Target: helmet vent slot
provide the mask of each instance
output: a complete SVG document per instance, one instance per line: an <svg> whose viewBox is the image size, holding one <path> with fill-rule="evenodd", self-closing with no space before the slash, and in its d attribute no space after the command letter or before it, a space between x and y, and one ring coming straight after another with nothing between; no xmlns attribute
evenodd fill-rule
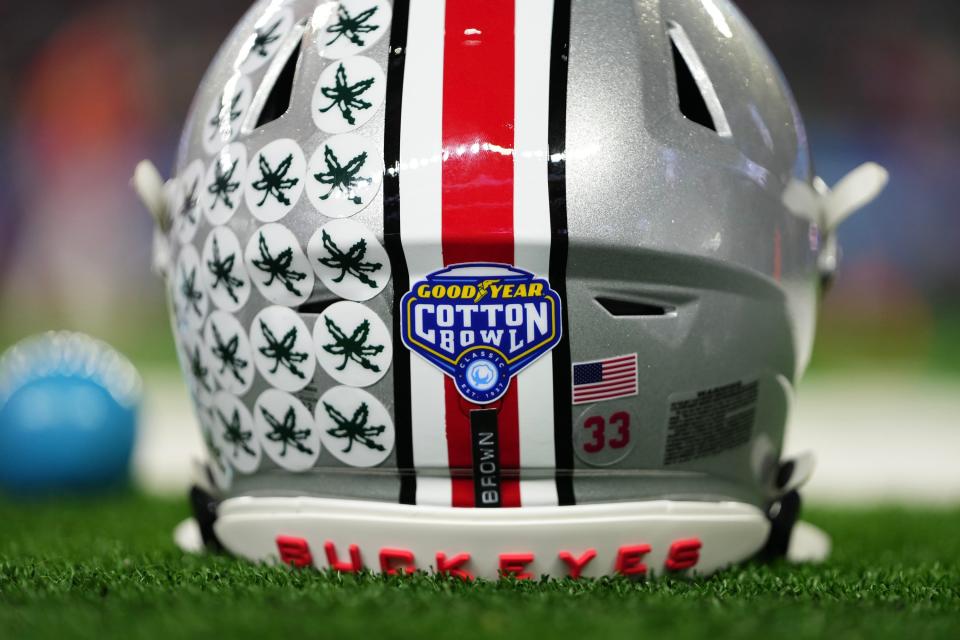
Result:
<svg viewBox="0 0 960 640"><path fill-rule="evenodd" d="M273 85L261 111L255 127L259 128L282 117L289 108L292 96L295 74L303 43L298 42L287 60Z"/></svg>
<svg viewBox="0 0 960 640"><path fill-rule="evenodd" d="M676 312L675 308L647 302L630 301L618 299L598 297L595 301L612 316L617 317L661 317L670 315Z"/></svg>
<svg viewBox="0 0 960 640"><path fill-rule="evenodd" d="M730 127L713 85L701 61L685 31L677 23L669 23L668 31L674 64L679 108L682 115L691 121L716 132L723 137L731 137Z"/></svg>
<svg viewBox="0 0 960 640"><path fill-rule="evenodd" d="M322 298L309 300L296 309L298 313L304 315L320 315L329 307L336 303L338 300L334 298Z"/></svg>

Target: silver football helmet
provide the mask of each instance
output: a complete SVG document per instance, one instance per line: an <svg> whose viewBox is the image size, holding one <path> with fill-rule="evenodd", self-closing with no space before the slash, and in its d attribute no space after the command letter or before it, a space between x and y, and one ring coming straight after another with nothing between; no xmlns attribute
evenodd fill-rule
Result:
<svg viewBox="0 0 960 640"><path fill-rule="evenodd" d="M812 470L810 458L780 459L794 388L809 361L822 283L836 267L835 226L881 191L887 174L874 164L861 167L832 192L815 177L800 113L773 58L743 16L727 0L260 0L228 38L200 87L183 135L173 179L164 184L149 163L138 168L135 183L158 222L156 265L167 281L178 348L211 459L193 495L197 517L177 532L250 559L348 571L434 571L459 577L632 575L711 571L745 559L788 554L810 557L823 556L829 544L811 528L796 529L799 486Z"/></svg>

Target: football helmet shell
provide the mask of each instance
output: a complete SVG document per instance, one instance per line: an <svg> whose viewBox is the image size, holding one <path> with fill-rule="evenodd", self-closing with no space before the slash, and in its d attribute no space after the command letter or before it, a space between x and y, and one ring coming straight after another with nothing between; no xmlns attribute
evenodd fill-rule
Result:
<svg viewBox="0 0 960 640"><path fill-rule="evenodd" d="M875 195L887 176L869 166L834 195L815 179L801 115L773 58L743 16L726 0L498 0L479 4L463 0L265 0L257 2L229 37L202 82L183 134L174 179L163 186L146 165L135 180L159 222L157 263L167 280L178 349L211 455L209 468L216 518L200 518L206 537L245 557L337 568L446 568L455 555L470 575L592 575L708 571L758 554L780 527L788 540L797 509L787 507L792 465L780 458L794 388L811 355L821 278L835 267L834 225ZM577 564L588 547L598 559Z"/></svg>

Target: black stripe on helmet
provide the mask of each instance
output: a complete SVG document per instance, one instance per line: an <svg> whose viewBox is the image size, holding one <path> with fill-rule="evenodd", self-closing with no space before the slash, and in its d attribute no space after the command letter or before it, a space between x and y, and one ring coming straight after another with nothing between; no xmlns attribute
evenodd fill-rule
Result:
<svg viewBox="0 0 960 640"><path fill-rule="evenodd" d="M570 330L566 281L569 242L568 238L566 192L566 146L568 67L571 14L571 0L555 0L552 31L552 49L551 53L548 137L550 153L548 172L552 241L550 261L550 283L562 298L562 325L565 329L562 340L553 353L554 431L557 492L560 506L575 504L572 473L574 465L572 422Z"/></svg>
<svg viewBox="0 0 960 640"><path fill-rule="evenodd" d="M384 143L384 165L386 169L383 186L384 208L384 234L385 246L390 258L393 276L393 346L394 418L396 430L396 458L400 482L399 503L416 504L416 478L414 470L411 403L410 353L401 342L400 307L403 295L410 289L409 274L401 240L400 164L402 103L409 10L409 0L394 0L387 77Z"/></svg>

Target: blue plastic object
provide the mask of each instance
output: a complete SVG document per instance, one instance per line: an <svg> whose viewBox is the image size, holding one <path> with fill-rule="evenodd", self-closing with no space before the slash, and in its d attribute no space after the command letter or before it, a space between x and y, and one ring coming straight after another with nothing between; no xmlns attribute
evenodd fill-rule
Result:
<svg viewBox="0 0 960 640"><path fill-rule="evenodd" d="M128 481L140 404L140 381L132 365L105 344L77 334L52 334L24 342L11 349L0 362L0 374L4 383L0 387L0 491L14 495L56 494L92 491L123 485Z"/></svg>

